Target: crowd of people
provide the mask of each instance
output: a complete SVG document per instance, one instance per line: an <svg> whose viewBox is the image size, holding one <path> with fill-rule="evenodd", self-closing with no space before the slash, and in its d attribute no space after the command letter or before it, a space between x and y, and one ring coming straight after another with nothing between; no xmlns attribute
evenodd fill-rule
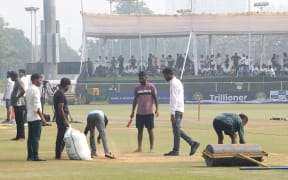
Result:
<svg viewBox="0 0 288 180"><path fill-rule="evenodd" d="M184 62L185 54L180 54L180 53L176 55L176 59L175 60L171 54L166 56L162 53L161 58L159 58L151 53L150 52L147 59L142 58L142 60L136 59L133 54L127 62L122 55L118 56L117 59L113 56L111 60L107 57L103 59L100 55L97 60L92 61L89 57L86 64L88 64L87 69L88 73L90 77L94 76L99 77L124 76L129 76L136 75L141 70L145 72L150 75L160 75L162 70L167 67L172 68L175 72L180 73L182 69ZM185 66L185 72L187 73L194 74L194 64L188 55Z"/></svg>
<svg viewBox="0 0 288 180"><path fill-rule="evenodd" d="M271 59L268 63L264 63L260 65L260 63L254 63L253 60L243 53L241 57L236 51L235 54L230 57L227 53L224 60L219 52L216 56L212 55L204 57L204 55L201 55L199 61L199 74L207 76L212 75L221 75L244 76L263 76L274 77L278 74L288 74L288 59L286 51L283 53L283 57L281 59L279 55L273 54Z"/></svg>
<svg viewBox="0 0 288 180"><path fill-rule="evenodd" d="M174 69L175 73L180 74L185 63L184 69L185 74L195 75L194 61L188 55L185 62L185 54L177 53L175 58L170 54L166 55L162 54L160 58L150 52L147 59L142 58L142 60L136 59L133 54L129 60L125 60L122 54L116 58L113 56L111 60L106 56L103 60L101 56L96 60L90 60L89 57L87 62L88 66L87 70L90 77L93 76L100 77L123 76L127 76L136 75L141 70L146 72L150 75L160 75L162 70L167 67ZM244 76L261 76L274 77L281 74L288 74L288 57L285 51L282 56L275 54L273 54L270 60L266 63L261 64L256 62L244 53L240 55L236 52L232 55L225 54L225 58L219 53L208 55L207 56L201 55L198 59L198 74L204 76L226 75L239 77Z"/></svg>
<svg viewBox="0 0 288 180"><path fill-rule="evenodd" d="M27 155L27 161L47 161L39 157L39 144L42 128L42 126L46 126L47 122L43 114L42 110L40 86L42 85L43 77L36 73L31 75L30 84L28 79L24 80L25 74L25 70L19 70L19 74L13 71L7 73L7 84L6 89L7 93L4 98L7 104L7 111L12 107L15 111L16 127L16 137L10 140L21 141L25 140L25 134L24 123L26 118L28 124ZM139 85L134 88L134 99L130 116L130 120L127 126L132 122L136 112L136 127L138 131L138 145L135 152L142 152L142 147L143 128L147 128L149 136L150 148L151 153L154 149L154 114L157 118L158 114L159 106L156 86L146 80L148 76L146 72L141 71L138 73ZM181 123L184 112L184 90L182 82L177 78L171 68L166 67L161 72L164 78L170 85L169 92L170 96L169 100L170 108L169 112L171 124L173 131L173 145L172 150L164 154L164 156L178 156L180 148L180 140L181 138L189 144L190 148L189 155L194 155L199 147L200 143L192 139L189 135L185 133L181 127ZM53 102L54 112L57 128L55 151L55 160L59 160L63 159L62 152L65 145L64 137L66 130L70 127L70 123L68 119L69 111L65 92L67 92L71 84L71 80L65 77L60 80L59 89L53 94ZM231 137L231 144L237 144L237 139L236 131L239 135L239 143L245 144L243 126L247 124L248 120L247 116L243 114L228 113L224 113L216 116L213 122L213 126L218 137L218 143L223 144L223 132ZM114 159L115 155L110 152L107 141L107 137L105 131L108 121L106 114L101 110L96 109L89 112L87 116L87 124L84 130L86 136L90 131L90 139L91 157L97 157L95 139L95 128L97 128L99 135L97 139L98 145L102 139L106 159L107 158ZM9 122L10 118L9 116L5 122ZM13 86L11 82L15 82ZM12 114L7 112L8 115Z"/></svg>

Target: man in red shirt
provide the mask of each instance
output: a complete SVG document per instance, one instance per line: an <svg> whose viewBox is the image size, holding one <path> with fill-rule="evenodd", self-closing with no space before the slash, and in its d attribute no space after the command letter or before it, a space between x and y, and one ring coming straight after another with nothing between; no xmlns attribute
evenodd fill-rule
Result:
<svg viewBox="0 0 288 180"><path fill-rule="evenodd" d="M150 146L150 153L153 149L154 141L154 136L153 132L154 124L153 101L155 104L155 114L157 118L159 114L158 111L158 104L157 91L156 87L152 84L147 82L147 76L145 72L141 71L140 71L138 75L140 85L136 86L134 90L134 98L130 118L133 119L136 106L137 105L138 105L137 109L136 118L136 127L138 130L138 147L135 152L141 152L142 150L142 141L144 125L147 128L149 136Z"/></svg>

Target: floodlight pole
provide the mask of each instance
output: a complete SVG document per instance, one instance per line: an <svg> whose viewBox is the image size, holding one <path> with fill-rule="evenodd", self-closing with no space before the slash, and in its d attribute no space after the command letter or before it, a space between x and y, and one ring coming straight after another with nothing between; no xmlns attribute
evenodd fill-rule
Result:
<svg viewBox="0 0 288 180"><path fill-rule="evenodd" d="M34 31L35 35L34 39L35 37L34 42L35 40L34 44L36 47L36 38L37 34L36 29L36 13L39 9L38 7L34 7L30 6L32 7L25 7L25 11L30 12L31 18L30 20L31 22L30 28L31 32L30 39L31 37L31 59L32 63L35 61L36 53L35 51L34 53L33 40L33 12L34 14L34 27L35 25L34 29L35 27ZM35 55L33 54L35 53Z"/></svg>

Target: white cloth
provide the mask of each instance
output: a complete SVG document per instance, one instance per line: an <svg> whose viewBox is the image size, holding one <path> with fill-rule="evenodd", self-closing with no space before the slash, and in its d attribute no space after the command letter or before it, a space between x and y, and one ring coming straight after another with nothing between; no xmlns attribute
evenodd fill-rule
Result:
<svg viewBox="0 0 288 180"><path fill-rule="evenodd" d="M25 92L27 92L29 85L28 77L27 76L23 76L19 79L23 82L23 88ZM26 96L26 93L23 95Z"/></svg>
<svg viewBox="0 0 288 180"><path fill-rule="evenodd" d="M41 119L38 113L37 112L38 110L42 111L41 102L40 97L41 99L41 96L40 89L36 86L33 84L28 88L26 95L27 109L28 110L27 115L27 121L31 122L32 121L39 120Z"/></svg>
<svg viewBox="0 0 288 180"><path fill-rule="evenodd" d="M184 91L183 86L180 80L175 77L173 77L170 81L170 111L172 115L175 115L175 111L184 112Z"/></svg>
<svg viewBox="0 0 288 180"><path fill-rule="evenodd" d="M3 96L5 99L11 99L11 95L13 90L14 85L14 81L12 81L10 77L8 79L7 77L5 89Z"/></svg>

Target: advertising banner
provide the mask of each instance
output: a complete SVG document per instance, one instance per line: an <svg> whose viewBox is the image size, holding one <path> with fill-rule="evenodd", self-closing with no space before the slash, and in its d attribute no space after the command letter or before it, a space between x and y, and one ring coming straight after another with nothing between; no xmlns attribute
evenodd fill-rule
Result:
<svg viewBox="0 0 288 180"><path fill-rule="evenodd" d="M109 95L109 104L132 104L133 102L134 96L133 92L111 92ZM158 92L158 100L159 104L169 104L169 92ZM188 95L186 94L184 94L185 98L184 97L184 101L188 101Z"/></svg>

